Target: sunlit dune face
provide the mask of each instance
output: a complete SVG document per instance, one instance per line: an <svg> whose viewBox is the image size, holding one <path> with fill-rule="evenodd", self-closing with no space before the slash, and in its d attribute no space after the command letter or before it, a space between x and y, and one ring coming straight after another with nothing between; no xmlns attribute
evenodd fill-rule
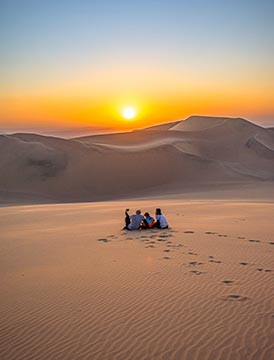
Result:
<svg viewBox="0 0 274 360"><path fill-rule="evenodd" d="M122 109L122 114L123 118L127 120L131 120L135 118L137 114L137 110L135 108L131 107L126 107Z"/></svg>

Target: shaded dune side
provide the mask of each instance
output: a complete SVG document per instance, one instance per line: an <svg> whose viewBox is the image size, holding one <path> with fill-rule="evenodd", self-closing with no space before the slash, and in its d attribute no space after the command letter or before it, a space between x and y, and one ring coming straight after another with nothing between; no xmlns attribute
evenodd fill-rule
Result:
<svg viewBox="0 0 274 360"><path fill-rule="evenodd" d="M23 141L17 138L5 136L0 136L0 151L1 155L0 160L0 167L5 170L2 175L2 176L6 177L8 182L15 180L20 173L24 178L24 171L29 165L33 170L33 177L37 172L37 175L48 177L57 175L61 171L65 169L67 165L66 155L57 149L54 143L53 147L48 146L42 142L34 141Z"/></svg>
<svg viewBox="0 0 274 360"><path fill-rule="evenodd" d="M26 143L12 138L8 144L2 144L6 149L13 148L15 153L10 152L9 162L4 165L6 169L6 176L1 178L1 188L17 192L41 193L59 198L82 199L96 199L125 195L133 195L145 189L175 183L192 184L196 181L200 182L200 176L204 177L203 182L226 179L227 175L222 164L207 160L197 156L188 154L169 144L155 145L148 150L144 149L133 152L117 150L103 146L93 145L88 147L78 144L73 151L69 151L70 141L66 142L56 149L45 145L41 147L42 151L36 151L36 142ZM18 160L17 152L22 152ZM16 174L20 173L20 180Z"/></svg>
<svg viewBox="0 0 274 360"><path fill-rule="evenodd" d="M247 147L251 149L259 156L264 157L262 158L273 159L274 157L274 140L272 141L268 141L271 139L266 139L264 138L262 139L258 137L254 137L250 139L249 139L247 143L246 142Z"/></svg>
<svg viewBox="0 0 274 360"><path fill-rule="evenodd" d="M199 185L245 181L253 180L274 180L274 135L272 131L262 128L243 119L212 118L192 117L171 126L159 126L160 130L148 129L129 133L95 136L70 140L27 134L17 134L10 136L0 136L0 165L3 170L0 179L0 191L8 193L23 193L35 198L39 195L61 200L97 200L127 196L137 196L149 193L154 188L161 192L161 188L178 191Z"/></svg>

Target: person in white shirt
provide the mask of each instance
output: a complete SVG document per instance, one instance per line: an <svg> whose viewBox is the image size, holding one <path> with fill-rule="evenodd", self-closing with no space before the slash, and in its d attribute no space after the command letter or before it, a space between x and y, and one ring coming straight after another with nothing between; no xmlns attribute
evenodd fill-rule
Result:
<svg viewBox="0 0 274 360"><path fill-rule="evenodd" d="M155 212L156 216L156 224L155 222L154 227L156 227L162 229L166 229L168 228L168 224L166 219L164 215L161 213L161 209L159 208L157 208Z"/></svg>

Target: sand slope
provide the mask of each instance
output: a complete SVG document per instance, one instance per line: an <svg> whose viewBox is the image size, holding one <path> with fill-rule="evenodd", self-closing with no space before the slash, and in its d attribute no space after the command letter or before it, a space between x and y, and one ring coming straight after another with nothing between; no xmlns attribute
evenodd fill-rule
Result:
<svg viewBox="0 0 274 360"><path fill-rule="evenodd" d="M4 360L48 359L137 360L164 360L168 359L189 360L221 359L226 360L269 360L274 358L274 312L273 291L274 269L273 258L274 246L273 203L210 201L191 201L147 199L142 201L12 207L0 208L1 246L0 357ZM128 232L122 231L123 209L127 206L151 211L160 204L173 228L168 231L146 231Z"/></svg>
<svg viewBox="0 0 274 360"><path fill-rule="evenodd" d="M58 201L85 201L138 196L149 194L153 191L158 193L169 192L179 193L198 189L202 186L210 186L214 188L222 184L234 184L250 182L274 181L274 131L258 126L243 119L196 117L179 122L172 123L128 133L94 136L67 140L51 137L27 134L0 135L0 201L5 202L19 194L23 198Z"/></svg>

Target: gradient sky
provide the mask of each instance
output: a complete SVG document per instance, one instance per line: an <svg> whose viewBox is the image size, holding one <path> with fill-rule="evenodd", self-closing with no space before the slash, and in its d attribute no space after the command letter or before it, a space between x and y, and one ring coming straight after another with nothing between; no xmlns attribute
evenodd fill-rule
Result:
<svg viewBox="0 0 274 360"><path fill-rule="evenodd" d="M194 114L205 115L240 116L265 125L274 123L274 0L231 0L227 1L213 0L140 0L136 1L114 0L0 0L1 57L0 86L0 129L15 128L97 127L105 127L117 130L147 126L156 123L181 119ZM122 106L133 105L139 111L135 121L124 121L120 114Z"/></svg>

